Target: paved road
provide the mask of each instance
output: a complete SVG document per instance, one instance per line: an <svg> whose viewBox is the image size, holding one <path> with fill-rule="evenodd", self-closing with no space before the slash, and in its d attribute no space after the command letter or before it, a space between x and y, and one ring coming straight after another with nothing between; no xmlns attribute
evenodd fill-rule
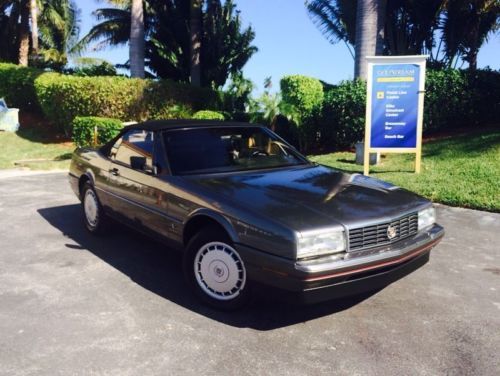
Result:
<svg viewBox="0 0 500 376"><path fill-rule="evenodd" d="M297 307L263 301L241 313L220 313L199 305L187 292L180 273L180 258L160 245L121 227L116 228L111 236L101 239L90 236L83 230L78 202L70 191L64 173L0 178L0 374L12 375L103 374L125 375L184 374L221 375L334 375L440 375L498 375L500 362L500 215L468 210L441 207L438 212L440 223L446 227L447 236L433 252L429 264L376 294L356 299L348 299L315 306Z"/></svg>

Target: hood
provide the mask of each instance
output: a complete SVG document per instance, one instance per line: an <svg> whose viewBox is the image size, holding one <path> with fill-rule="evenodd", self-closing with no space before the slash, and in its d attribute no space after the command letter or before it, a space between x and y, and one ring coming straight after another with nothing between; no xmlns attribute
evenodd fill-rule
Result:
<svg viewBox="0 0 500 376"><path fill-rule="evenodd" d="M271 218L297 231L302 231L341 224L348 227L357 227L392 219L417 210L428 205L429 201L417 195L388 183L358 174L350 174L322 166L309 166L305 167L218 175L192 176L186 178L199 187L237 203L251 211Z"/></svg>

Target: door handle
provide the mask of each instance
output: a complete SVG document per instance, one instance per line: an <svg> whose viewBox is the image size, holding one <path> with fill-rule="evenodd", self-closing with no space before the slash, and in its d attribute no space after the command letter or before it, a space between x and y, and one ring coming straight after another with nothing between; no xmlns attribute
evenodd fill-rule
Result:
<svg viewBox="0 0 500 376"><path fill-rule="evenodd" d="M115 176L119 176L120 175L119 170L120 169L115 168L113 168L109 170L110 174Z"/></svg>

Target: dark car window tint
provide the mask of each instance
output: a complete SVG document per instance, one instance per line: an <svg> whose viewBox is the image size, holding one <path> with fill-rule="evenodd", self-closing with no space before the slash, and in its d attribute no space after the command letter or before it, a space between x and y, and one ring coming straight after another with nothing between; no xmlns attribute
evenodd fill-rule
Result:
<svg viewBox="0 0 500 376"><path fill-rule="evenodd" d="M153 164L153 153L154 137L152 132L141 130L135 130L127 133L118 141L119 145L115 153L113 151L117 145L113 146L111 156L114 154L114 160L121 163L136 169L142 169L143 166L147 166L151 167Z"/></svg>
<svg viewBox="0 0 500 376"><path fill-rule="evenodd" d="M209 128L172 130L165 132L164 136L168 159L173 174L193 174L219 172L239 171L255 169L283 167L307 163L307 160L271 132L259 127L218 127Z"/></svg>

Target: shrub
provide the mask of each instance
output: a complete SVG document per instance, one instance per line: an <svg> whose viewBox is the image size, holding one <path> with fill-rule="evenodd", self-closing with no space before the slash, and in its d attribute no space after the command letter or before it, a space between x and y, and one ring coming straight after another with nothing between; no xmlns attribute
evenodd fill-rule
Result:
<svg viewBox="0 0 500 376"><path fill-rule="evenodd" d="M207 110L203 110L195 113L192 117L194 119L198 119L217 120L221 120L221 121L225 120L225 118L223 114L219 112L215 111Z"/></svg>
<svg viewBox="0 0 500 376"><path fill-rule="evenodd" d="M125 120L130 120L134 118L129 116L131 110L136 104L137 98L140 98L144 89L144 81L137 79L129 79L121 77L78 77L63 75L55 73L46 73L36 79L35 86L41 107L46 117L70 135L72 120L77 116L98 116L114 118Z"/></svg>
<svg viewBox="0 0 500 376"><path fill-rule="evenodd" d="M314 78L298 75L284 76L280 83L282 94L282 100L286 103L292 105L300 114L304 118L312 114L313 112L321 107L324 97L323 86L320 81Z"/></svg>
<svg viewBox="0 0 500 376"><path fill-rule="evenodd" d="M280 83L282 98L282 102L283 114L290 118L294 119L298 127L300 148L304 151L308 150L312 142L317 141L316 138L317 131L316 126L318 122L317 118L323 102L324 97L323 84L318 80L314 78L298 75L284 76Z"/></svg>
<svg viewBox="0 0 500 376"><path fill-rule="evenodd" d="M458 70L449 69L447 70L428 70L426 76L426 90L424 104L424 120L423 118L424 131L433 131L452 128L457 128L466 124L469 118L467 104L469 100L469 94L466 87L466 81L463 73Z"/></svg>
<svg viewBox="0 0 500 376"><path fill-rule="evenodd" d="M117 76L117 71L115 66L106 61L100 61L99 63L89 64L83 64L74 68L67 70L67 73L77 76Z"/></svg>
<svg viewBox="0 0 500 376"><path fill-rule="evenodd" d="M340 148L344 148L351 147L356 141L362 141L364 135L365 119L366 85L364 81L358 80L353 81L344 81L326 92L319 127L321 134L321 145L326 146Z"/></svg>
<svg viewBox="0 0 500 376"><path fill-rule="evenodd" d="M80 147L84 146L93 145L94 141L94 131L97 126L97 143L101 145L107 142L117 135L119 131L124 127L121 121L115 119L99 117L76 117L72 123L72 127L73 131L72 138L75 144Z"/></svg>
<svg viewBox="0 0 500 376"><path fill-rule="evenodd" d="M38 112L40 109L38 105L34 84L35 79L44 72L39 70L7 63L0 63L0 98L4 97L8 106Z"/></svg>
<svg viewBox="0 0 500 376"><path fill-rule="evenodd" d="M160 119L183 118L190 118L194 110L195 111L209 108L220 109L222 100L221 93L215 91L207 88L197 88L185 83L180 83L169 80L142 80L144 83L144 88L133 110L134 116L133 118L137 120Z"/></svg>
<svg viewBox="0 0 500 376"><path fill-rule="evenodd" d="M190 85L164 80L159 81L135 79L120 77L79 77L50 73L46 73L36 79L35 84L39 102L46 117L70 135L72 120L77 116L101 116L119 119L124 121L133 120L138 121L152 119L183 118L189 118L193 111L210 106L216 109L220 101L218 93L208 89L194 88Z"/></svg>
<svg viewBox="0 0 500 376"><path fill-rule="evenodd" d="M470 96L467 108L469 109L470 123L477 125L499 125L500 113L500 71L496 71L489 69L483 69L472 72L466 72L465 77L467 84L466 91Z"/></svg>

